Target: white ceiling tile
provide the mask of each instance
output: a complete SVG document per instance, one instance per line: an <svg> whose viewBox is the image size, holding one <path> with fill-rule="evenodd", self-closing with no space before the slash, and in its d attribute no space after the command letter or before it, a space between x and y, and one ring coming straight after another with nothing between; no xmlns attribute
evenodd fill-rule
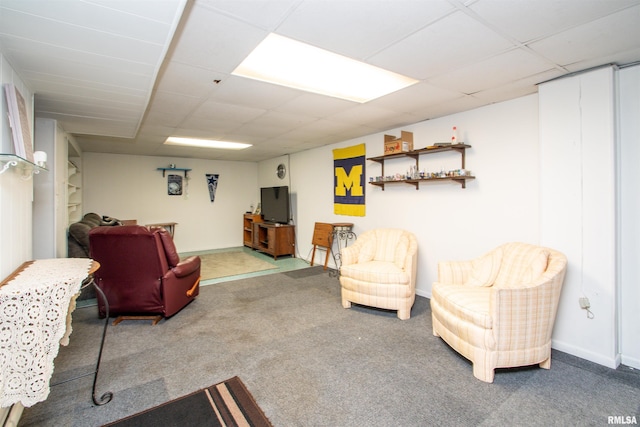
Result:
<svg viewBox="0 0 640 427"><path fill-rule="evenodd" d="M283 19L299 2L299 0L272 0L268 1L260 0L244 0L240 1L224 0L205 0L197 2L199 5L212 8L223 12L237 19L268 31L271 31L279 25Z"/></svg>
<svg viewBox="0 0 640 427"><path fill-rule="evenodd" d="M185 26L177 36L172 60L202 68L227 73L232 72L237 66L251 51L256 45L266 37L267 32L215 12L208 8L200 6L196 3L186 20Z"/></svg>
<svg viewBox="0 0 640 427"><path fill-rule="evenodd" d="M557 69L553 69L518 80L474 93L473 97L490 103L494 103L516 98L530 94L537 93L538 89L537 85L543 82L551 80L565 74Z"/></svg>
<svg viewBox="0 0 640 427"><path fill-rule="evenodd" d="M182 63L172 61L167 64L166 68L161 71L161 78L156 90L159 91L185 95L202 98L208 96L210 92L217 89L217 85L213 80L222 79L227 75L209 70Z"/></svg>
<svg viewBox="0 0 640 427"><path fill-rule="evenodd" d="M570 64L564 67L570 72L577 72L601 66L606 64L625 65L633 64L639 62L640 54L640 47L628 50L600 56L587 59Z"/></svg>
<svg viewBox="0 0 640 427"><path fill-rule="evenodd" d="M301 92L298 96L274 108L275 111L290 113L297 113L313 117L321 118L353 107L354 103L346 100L312 93L307 93Z"/></svg>
<svg viewBox="0 0 640 427"><path fill-rule="evenodd" d="M510 42L482 24L474 20L462 12L456 12L384 50L371 58L370 62L381 67L418 79L425 79L436 75L440 75L462 66L506 50L511 46Z"/></svg>
<svg viewBox="0 0 640 427"><path fill-rule="evenodd" d="M519 41L524 43L560 32L577 26L630 6L638 4L638 0L566 0L562 1L552 0L538 0L534 1L522 0L499 1L491 0L481 0L470 5L470 9L474 11L481 17Z"/></svg>
<svg viewBox="0 0 640 427"><path fill-rule="evenodd" d="M116 2L102 4L77 1L69 1L64 7L60 7L60 1L42 0L9 0L3 0L2 5L5 9L5 13L13 12L15 15L9 14L6 19L17 19L16 15L27 14L27 19L37 16L46 21L50 21L52 25L62 26L66 25L93 32L111 34L155 44L162 45L166 44L167 38L171 33L170 28L172 21L163 22L143 16L117 10L112 7ZM156 4L168 12L166 16L175 16L181 2L168 0Z"/></svg>
<svg viewBox="0 0 640 427"><path fill-rule="evenodd" d="M36 111L41 114L48 112L60 111L70 115L89 117L102 117L110 119L127 120L132 115L138 116L139 106L135 105L125 105L115 100L105 101L101 103L87 102L84 99L73 96L51 98L44 95L37 95L35 99Z"/></svg>
<svg viewBox="0 0 640 427"><path fill-rule="evenodd" d="M100 55L92 52L81 52L61 46L53 46L42 43L35 43L29 40L11 37L4 39L3 50L7 53L17 62L16 66L36 68L38 71L50 73L50 70L43 70L41 64L61 63L66 65L66 69L73 69L77 67L90 66L91 70L102 69L121 74L132 74L144 76L148 79L153 78L157 64L148 64ZM83 81L96 80L89 71L83 75Z"/></svg>
<svg viewBox="0 0 640 427"><path fill-rule="evenodd" d="M163 45L141 41L117 35L103 33L84 28L53 21L30 15L21 14L11 10L3 9L0 20L1 33L10 34L14 37L20 38L48 46L61 46L65 48L109 57L118 58L149 64L156 64L163 53Z"/></svg>
<svg viewBox="0 0 640 427"><path fill-rule="evenodd" d="M636 49L640 46L640 5L602 18L579 27L574 28L530 44L531 49L561 65L567 65L620 52Z"/></svg>
<svg viewBox="0 0 640 427"><path fill-rule="evenodd" d="M266 113L267 110L257 108L253 108L242 105L238 105L224 104L211 101L207 101L198 106L193 112L191 116L198 118L205 118L214 119L221 122L231 122L241 124L249 122Z"/></svg>
<svg viewBox="0 0 640 427"><path fill-rule="evenodd" d="M393 43L406 37L419 29L453 11L451 4L443 0L432 0L428 1L416 0L391 1L387 0L349 1L305 0L277 29L276 33L325 49L362 60Z"/></svg>
<svg viewBox="0 0 640 427"><path fill-rule="evenodd" d="M231 76L221 83L219 88L211 95L210 100L220 103L245 106L252 108L263 109L272 109L278 107L300 95L300 91L273 84L265 83L250 79L239 77Z"/></svg>
<svg viewBox="0 0 640 427"><path fill-rule="evenodd" d="M540 58L524 49L515 49L451 72L445 75L439 76L428 81L432 84L463 93L469 94L495 87L539 73L554 68L549 62Z"/></svg>
<svg viewBox="0 0 640 427"><path fill-rule="evenodd" d="M160 22L169 24L175 21L177 16L180 16L181 12L184 8L188 0L164 0L156 1L150 0L138 1L122 0L118 1L110 0L83 0L86 2L99 5L126 13L136 15L151 20L155 20ZM49 2L52 0L39 0L43 2ZM23 0L11 0L23 2Z"/></svg>
<svg viewBox="0 0 640 427"><path fill-rule="evenodd" d="M366 103L368 104L357 105L351 108L329 116L327 116L327 119L342 122L359 125L364 125L368 122L372 121L375 122L391 115L395 115L396 113L390 110L385 109Z"/></svg>
<svg viewBox="0 0 640 427"><path fill-rule="evenodd" d="M435 104L460 98L463 94L452 90L432 85L428 83L420 82L417 84L377 99L370 102L370 104L391 110L410 113L426 105Z"/></svg>

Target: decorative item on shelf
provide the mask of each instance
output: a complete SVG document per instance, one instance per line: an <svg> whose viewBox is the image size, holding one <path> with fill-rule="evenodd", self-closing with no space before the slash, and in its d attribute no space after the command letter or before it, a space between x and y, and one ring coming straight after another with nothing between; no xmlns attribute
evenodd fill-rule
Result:
<svg viewBox="0 0 640 427"><path fill-rule="evenodd" d="M413 132L401 131L401 135L400 138L390 135L384 135L384 154L388 155L397 153L413 151Z"/></svg>
<svg viewBox="0 0 640 427"><path fill-rule="evenodd" d="M453 126L452 131L452 135L451 140L450 142L455 145L456 144L458 143L458 139L457 128L456 126Z"/></svg>
<svg viewBox="0 0 640 427"><path fill-rule="evenodd" d="M33 153L34 158L34 162L37 166L42 168L46 168L47 155L46 152L41 151L37 151Z"/></svg>
<svg viewBox="0 0 640 427"><path fill-rule="evenodd" d="M188 172L192 170L193 169L187 168L177 168L175 164L169 164L169 166L167 167L159 167L156 169L163 172L163 177L165 177L166 170L171 171L183 171L184 173L184 177L188 179Z"/></svg>
<svg viewBox="0 0 640 427"><path fill-rule="evenodd" d="M386 183L405 183L415 186L417 191L421 182L428 181L451 181L460 184L463 189L466 188L466 182L475 178L471 172L465 168L465 151L472 146L463 143L451 144L449 141L440 146L430 146L425 148L413 150L407 153L399 152L392 155L384 155L366 158L368 160L376 162L381 165L381 174L369 180L369 184L379 187L384 191ZM461 167L454 169L447 169L443 167L433 172L429 172L419 168L419 157L422 155L447 152L457 152L461 157ZM405 174L391 174L385 173L385 162L392 161L398 158L412 158L415 162L415 167L411 166Z"/></svg>

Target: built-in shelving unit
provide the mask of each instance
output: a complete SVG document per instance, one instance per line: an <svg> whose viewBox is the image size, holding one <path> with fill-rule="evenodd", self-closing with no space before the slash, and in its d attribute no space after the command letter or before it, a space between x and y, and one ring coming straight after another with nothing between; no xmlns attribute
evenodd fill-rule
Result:
<svg viewBox="0 0 640 427"><path fill-rule="evenodd" d="M378 180L370 181L369 184L380 187L384 190L386 184L396 184L401 183L414 185L417 191L420 183L446 181L452 181L460 184L462 188L466 188L466 181L475 179L475 176L466 174L465 158L465 150L472 146L460 142L459 144L429 147L405 152L400 152L382 156L372 157L367 159L381 164L381 174L382 180ZM451 171L446 175L437 174L421 177L405 177L402 179L385 179L385 162L389 160L403 158L411 158L415 160L416 171L419 171L419 160L420 156L424 155L447 152L458 152L461 156L461 166L460 170L465 170L464 176Z"/></svg>
<svg viewBox="0 0 640 427"><path fill-rule="evenodd" d="M67 197L68 219L69 224L80 221L82 218L82 205L81 172L79 168L80 158L70 158L67 163Z"/></svg>

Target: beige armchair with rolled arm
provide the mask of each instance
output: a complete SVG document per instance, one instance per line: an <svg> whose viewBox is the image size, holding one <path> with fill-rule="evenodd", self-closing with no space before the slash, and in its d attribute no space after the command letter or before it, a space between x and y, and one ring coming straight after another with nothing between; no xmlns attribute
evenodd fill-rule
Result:
<svg viewBox="0 0 640 427"><path fill-rule="evenodd" d="M474 260L440 262L438 266L438 281L433 284L431 301L433 328L433 334L440 337L454 349L473 363L473 375L484 382L493 382L495 369L539 364L541 368L550 369L551 359L551 338L567 263L565 255L553 249L522 243L507 243Z"/></svg>
<svg viewBox="0 0 640 427"><path fill-rule="evenodd" d="M399 229L386 228L370 230L362 233L351 246L342 249L341 254L340 282L341 286L342 304L344 308L350 308L352 303L397 311L398 318L402 320L409 319L411 310L415 300L415 291L417 264L417 240L412 233Z"/></svg>

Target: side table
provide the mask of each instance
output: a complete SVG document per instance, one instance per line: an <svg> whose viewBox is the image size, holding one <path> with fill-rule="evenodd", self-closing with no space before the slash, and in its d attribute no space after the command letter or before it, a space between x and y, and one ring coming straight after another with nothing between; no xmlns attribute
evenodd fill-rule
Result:
<svg viewBox="0 0 640 427"><path fill-rule="evenodd" d="M147 224L144 226L151 228L156 227L160 227L165 229L168 231L172 238L174 237L175 229L175 228L178 223L176 222L167 222L163 223Z"/></svg>

